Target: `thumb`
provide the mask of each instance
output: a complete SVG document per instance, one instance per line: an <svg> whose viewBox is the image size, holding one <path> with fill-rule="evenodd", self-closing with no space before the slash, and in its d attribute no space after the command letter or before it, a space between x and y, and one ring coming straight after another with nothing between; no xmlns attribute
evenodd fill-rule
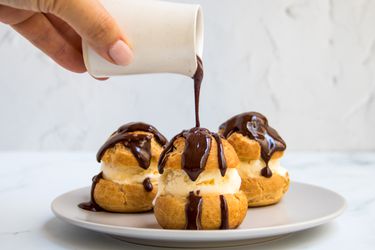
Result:
<svg viewBox="0 0 375 250"><path fill-rule="evenodd" d="M42 12L49 12L59 17L69 24L97 53L110 62L119 65L125 66L131 63L133 58L133 54L127 43L127 39L112 16L107 12L98 0L66 0L62 1L56 0L37 0L39 7Z"/></svg>

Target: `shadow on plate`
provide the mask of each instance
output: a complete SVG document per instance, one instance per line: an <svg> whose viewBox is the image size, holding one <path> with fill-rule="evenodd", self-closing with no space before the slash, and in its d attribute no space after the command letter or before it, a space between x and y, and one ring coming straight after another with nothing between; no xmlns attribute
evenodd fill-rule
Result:
<svg viewBox="0 0 375 250"><path fill-rule="evenodd" d="M134 244L118 240L110 236L71 225L56 218L52 218L45 223L43 227L43 232L48 239L57 245L69 249L112 249L134 249L139 250L144 249L148 250L165 249L165 247L156 247ZM318 227L291 234L281 238L252 245L233 247L224 247L221 249L242 250L255 249L259 250L278 249L301 249L305 245L324 238L331 237L336 229L335 221ZM184 249L190 249L185 246L180 246ZM179 249L177 248L167 248L170 249ZM204 248L207 249L214 249L212 248Z"/></svg>

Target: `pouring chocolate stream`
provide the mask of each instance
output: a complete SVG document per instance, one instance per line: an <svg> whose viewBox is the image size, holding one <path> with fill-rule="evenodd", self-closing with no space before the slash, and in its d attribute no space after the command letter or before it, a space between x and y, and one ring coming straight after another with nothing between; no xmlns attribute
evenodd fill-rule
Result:
<svg viewBox="0 0 375 250"><path fill-rule="evenodd" d="M227 168L222 142L220 135L213 133L206 129L200 127L199 106L201 84L203 79L204 73L202 60L197 55L197 70L193 77L194 83L195 113L195 119L196 125L193 129L183 131L171 139L171 140L166 146L160 157L158 165L159 171L162 174L169 155L175 149L174 145L175 141L181 137L185 139L185 145L182 156L182 168L193 182L194 182L205 169L205 168L212 144L212 138L214 138L216 142L218 150L218 156L219 168L222 176L225 175ZM201 211L203 200L199 194L199 193L190 192L188 198L188 202L185 209L187 222L186 229L200 229ZM222 219L222 229L228 228L228 215L225 197L221 196L220 198Z"/></svg>

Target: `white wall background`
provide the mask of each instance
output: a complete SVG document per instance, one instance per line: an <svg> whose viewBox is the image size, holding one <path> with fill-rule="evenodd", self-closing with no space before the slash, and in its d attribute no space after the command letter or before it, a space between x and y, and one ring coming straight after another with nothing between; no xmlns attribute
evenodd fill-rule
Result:
<svg viewBox="0 0 375 250"><path fill-rule="evenodd" d="M290 149L307 150L375 150L375 0L203 0L198 2L202 4L205 16L205 49L204 58L206 73L201 95L201 118L203 126L214 129L223 121L235 114L252 110L259 111L268 116L270 122L286 140ZM81 75L71 73L62 69L5 25L0 24L0 150L96 150L112 131L125 122L140 120L151 122L169 137L183 129L194 126L193 101L193 85L190 79L176 75L149 75L114 78L104 83L95 81L85 74Z"/></svg>

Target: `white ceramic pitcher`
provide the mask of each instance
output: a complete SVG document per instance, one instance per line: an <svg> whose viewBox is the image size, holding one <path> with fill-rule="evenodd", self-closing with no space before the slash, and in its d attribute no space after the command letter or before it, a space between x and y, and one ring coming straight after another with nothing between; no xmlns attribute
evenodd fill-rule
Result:
<svg viewBox="0 0 375 250"><path fill-rule="evenodd" d="M120 66L112 64L101 57L83 41L83 53L85 64L90 74L96 77L107 77L119 75L154 73L174 73L181 74L192 77L197 69L197 55L202 57L203 47L203 17L201 9L199 5L176 3L153 0L101 0L102 4L115 19L127 37L134 54L134 58L131 64L127 66Z"/></svg>

